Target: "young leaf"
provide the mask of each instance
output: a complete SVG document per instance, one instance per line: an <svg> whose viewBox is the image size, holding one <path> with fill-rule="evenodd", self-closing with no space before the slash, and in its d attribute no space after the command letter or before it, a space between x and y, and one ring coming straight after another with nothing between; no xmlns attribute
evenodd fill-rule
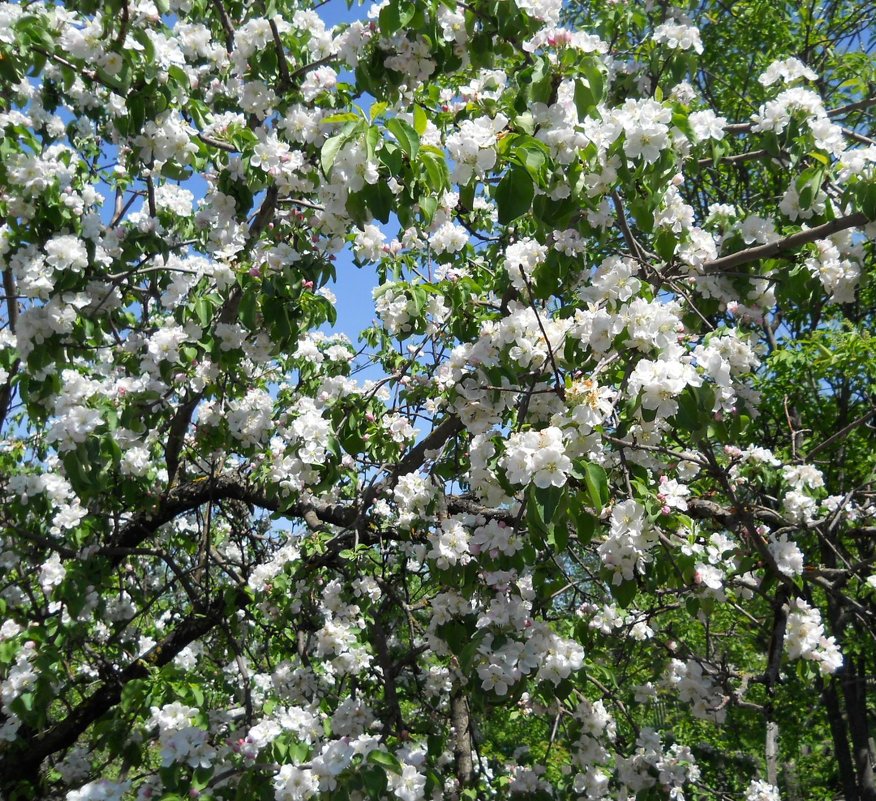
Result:
<svg viewBox="0 0 876 801"><path fill-rule="evenodd" d="M414 158L419 150L420 138L415 129L408 123L396 117L387 121L386 128L393 134L401 148L410 159Z"/></svg>

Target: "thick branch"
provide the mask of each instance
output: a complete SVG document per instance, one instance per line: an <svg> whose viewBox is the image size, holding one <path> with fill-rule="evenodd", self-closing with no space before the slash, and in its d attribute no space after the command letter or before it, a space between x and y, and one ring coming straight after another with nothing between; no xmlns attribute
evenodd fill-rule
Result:
<svg viewBox="0 0 876 801"><path fill-rule="evenodd" d="M703 264L702 272L706 274L730 270L748 263L776 257L785 252L794 251L805 245L828 237L840 231L853 227L866 225L870 220L861 211L836 219L822 225L800 231L779 241L746 249Z"/></svg>
<svg viewBox="0 0 876 801"><path fill-rule="evenodd" d="M850 748L844 720L835 686L835 680L832 676L826 682L819 676L816 680L819 687L831 730L834 748L834 754L839 770L845 801L859 801L859 796L854 766L850 754Z"/></svg>
<svg viewBox="0 0 876 801"><path fill-rule="evenodd" d="M876 414L876 408L874 408L833 434L810 450L806 456L807 460L812 458L815 454L839 440L843 438L849 433L857 427L865 423Z"/></svg>
<svg viewBox="0 0 876 801"><path fill-rule="evenodd" d="M85 730L120 701L124 686L134 680L148 677L151 670L162 667L174 659L185 647L205 634L219 622L226 609L224 599L220 599L200 615L193 615L186 619L167 637L150 650L147 654L133 662L112 681L106 683L76 707L62 720L43 732L19 738L18 742L25 747L18 749L10 749L0 757L0 788L11 790L23 780L37 786L39 766L46 757L72 746ZM241 593L243 603L246 597Z"/></svg>
<svg viewBox="0 0 876 801"><path fill-rule="evenodd" d="M389 478L385 481L373 484L363 495L362 508L363 514L382 493L394 487L399 477L419 469L425 461L429 452L438 450L448 441L463 429L463 424L456 415L451 415L445 419L438 425L422 440L409 450L407 454L395 465Z"/></svg>
<svg viewBox="0 0 876 801"><path fill-rule="evenodd" d="M209 501L238 500L271 511L278 511L281 507L279 501L262 490L247 483L244 477L232 473L211 478L207 477L189 482L175 488L162 499L154 510L137 515L123 527L110 546L118 548L136 548L163 525ZM323 523L344 527L355 521L355 511L348 507L324 505L313 503L298 503L284 508L288 518L304 519L312 513ZM120 563L124 557L116 555L111 560L113 564Z"/></svg>
<svg viewBox="0 0 876 801"><path fill-rule="evenodd" d="M386 633L378 613L374 616L374 620L371 630L373 640L383 678L384 691L389 715L395 725L397 735L401 736L404 724L396 686L396 672L389 652Z"/></svg>
<svg viewBox="0 0 876 801"><path fill-rule="evenodd" d="M280 90L287 88L290 84L290 77L285 53L279 31L275 21L272 18L269 23L272 33L273 40L277 51L278 68L280 79Z"/></svg>

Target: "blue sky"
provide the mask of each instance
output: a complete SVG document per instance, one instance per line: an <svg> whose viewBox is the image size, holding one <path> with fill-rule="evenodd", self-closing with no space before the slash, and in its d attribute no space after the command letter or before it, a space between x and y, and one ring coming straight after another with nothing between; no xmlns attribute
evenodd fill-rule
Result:
<svg viewBox="0 0 876 801"><path fill-rule="evenodd" d="M375 269L367 266L360 269L353 264L352 255L348 247L338 255L336 263L337 283L331 287L337 297L338 322L334 330L347 334L355 344L360 331L369 326L373 317L373 304L370 293L377 284ZM366 18L370 4L348 8L345 0L329 0L318 12L327 25L331 26ZM398 226L393 217L389 226L382 226L388 235ZM369 98L362 98L362 105L367 107Z"/></svg>

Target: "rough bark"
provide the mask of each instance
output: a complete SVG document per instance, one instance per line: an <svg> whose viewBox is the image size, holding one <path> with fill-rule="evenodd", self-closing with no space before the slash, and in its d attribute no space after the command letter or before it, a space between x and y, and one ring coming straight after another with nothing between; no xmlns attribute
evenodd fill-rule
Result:
<svg viewBox="0 0 876 801"><path fill-rule="evenodd" d="M452 693L450 702L451 710L451 722L453 729L453 748L457 780L461 790L472 785L474 771L473 764L471 733L471 723L467 700L464 693L457 684Z"/></svg>

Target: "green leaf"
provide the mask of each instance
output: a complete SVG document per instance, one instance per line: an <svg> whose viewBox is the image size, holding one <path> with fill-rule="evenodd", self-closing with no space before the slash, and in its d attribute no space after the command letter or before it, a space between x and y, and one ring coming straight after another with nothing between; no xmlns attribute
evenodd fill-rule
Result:
<svg viewBox="0 0 876 801"><path fill-rule="evenodd" d="M596 106L595 96L587 82L581 79L576 79L574 89L574 101L578 114L579 120L583 121Z"/></svg>
<svg viewBox="0 0 876 801"><path fill-rule="evenodd" d="M629 580L617 585L612 584L611 589L611 594L622 608L628 608L635 598L638 589L635 580Z"/></svg>
<svg viewBox="0 0 876 801"><path fill-rule="evenodd" d="M425 196L420 199L418 204L424 220L427 224L431 223L437 209L438 201L436 197L432 196Z"/></svg>
<svg viewBox="0 0 876 801"><path fill-rule="evenodd" d="M401 774L402 770L400 761L393 755L385 751L377 749L369 752L367 759L368 762L382 766L397 774Z"/></svg>
<svg viewBox="0 0 876 801"><path fill-rule="evenodd" d="M257 320L258 298L258 292L254 287L250 287L243 291L238 311L239 318L241 322L248 330L253 331L256 329Z"/></svg>
<svg viewBox="0 0 876 801"><path fill-rule="evenodd" d="M92 486L92 482L87 467L85 450L80 445L77 450L67 452L62 459L67 477L74 489L80 494L86 493Z"/></svg>
<svg viewBox="0 0 876 801"><path fill-rule="evenodd" d="M386 790L388 782L385 771L376 767L362 771L362 780L371 797L376 798L382 797Z"/></svg>
<svg viewBox="0 0 876 801"><path fill-rule="evenodd" d="M321 165L325 174L328 175L339 152L347 138L342 134L338 134L327 139L322 148L320 157L321 159Z"/></svg>
<svg viewBox="0 0 876 801"><path fill-rule="evenodd" d="M527 171L535 182L541 186L547 185L547 166L550 156L550 152L544 144L533 137L526 135L521 135L513 142L513 150L515 158Z"/></svg>
<svg viewBox="0 0 876 801"><path fill-rule="evenodd" d="M552 486L541 488L534 485L529 485L526 515L527 524L531 532L538 533L551 545L558 551L564 550L568 541L568 531L565 520L565 487L556 487Z"/></svg>
<svg viewBox="0 0 876 801"><path fill-rule="evenodd" d="M379 150L379 159L389 170L391 176L401 176L403 169L403 164L402 149L394 143L390 142L385 142L383 147Z"/></svg>
<svg viewBox="0 0 876 801"><path fill-rule="evenodd" d="M588 85L591 98L592 97L594 106L600 103L604 96L604 79L600 70L595 61L588 61L583 64L583 69Z"/></svg>
<svg viewBox="0 0 876 801"><path fill-rule="evenodd" d="M212 321L213 311L213 305L204 297L199 297L195 303L195 313L201 327L205 328L209 327Z"/></svg>
<svg viewBox="0 0 876 801"><path fill-rule="evenodd" d="M342 147L356 137L361 134L363 128L366 124L364 121L354 117L357 122L348 122L343 131L327 139L322 148L320 158L323 171L327 176Z"/></svg>
<svg viewBox="0 0 876 801"><path fill-rule="evenodd" d="M459 621L452 621L440 627L439 628L439 635L448 645L452 653L456 655L461 654L466 646L471 640L468 627L463 623Z"/></svg>
<svg viewBox="0 0 876 801"><path fill-rule="evenodd" d="M479 647L484 637L477 637L470 640L470 642L463 648L458 657L461 670L466 674L470 672Z"/></svg>
<svg viewBox="0 0 876 801"><path fill-rule="evenodd" d="M558 515L558 509L562 512L562 504L565 491L564 487L549 486L545 488L537 487L533 485L533 489L531 493L530 503L534 503L535 507L538 511L540 518L546 525L550 525Z"/></svg>
<svg viewBox="0 0 876 801"><path fill-rule="evenodd" d="M500 224L506 225L529 211L534 195L534 186L531 178L525 169L514 166L503 177L496 188L494 196L498 207L498 220Z"/></svg>
<svg viewBox="0 0 876 801"><path fill-rule="evenodd" d="M378 147L381 142L380 130L375 126L368 126L365 131L365 140L367 157L369 161L373 161L375 159Z"/></svg>
<svg viewBox="0 0 876 801"><path fill-rule="evenodd" d="M861 212L870 220L876 220L876 182L871 181L869 182L862 182L857 185L855 189L855 193Z"/></svg>
<svg viewBox="0 0 876 801"><path fill-rule="evenodd" d="M601 466L588 462L583 462L583 475L585 483L591 503L597 513L608 504L610 497L607 475L605 471Z"/></svg>
<svg viewBox="0 0 876 801"><path fill-rule="evenodd" d="M140 93L132 92L127 100L128 117L125 121L128 130L133 134L141 131L145 122L145 101L144 96Z"/></svg>
<svg viewBox="0 0 876 801"><path fill-rule="evenodd" d="M426 132L428 119L423 107L418 104L414 106L413 115L413 126L417 134L421 136Z"/></svg>
<svg viewBox="0 0 876 801"><path fill-rule="evenodd" d="M697 431L703 426L699 416L697 400L692 388L688 387L677 399L678 407L678 411L675 416L676 425L685 430L691 432Z"/></svg>
<svg viewBox="0 0 876 801"><path fill-rule="evenodd" d="M386 128L391 132L406 155L411 159L415 157L419 149L420 143L420 138L415 129L408 123L396 117L387 121Z"/></svg>
<svg viewBox="0 0 876 801"><path fill-rule="evenodd" d="M391 2L381 9L378 19L381 33L386 36L390 36L401 27L398 4Z"/></svg>
<svg viewBox="0 0 876 801"><path fill-rule="evenodd" d="M569 514L574 525L578 541L585 545L592 540L596 530L597 520L585 507L579 495L573 495L570 499L568 506Z"/></svg>
<svg viewBox="0 0 876 801"><path fill-rule="evenodd" d="M654 245L657 254L665 261L670 262L674 256L677 243L677 239L674 233L670 230L664 228L660 230L655 238Z"/></svg>
<svg viewBox="0 0 876 801"><path fill-rule="evenodd" d="M799 204L802 209L807 209L811 206L815 199L823 181L824 173L824 167L820 165L803 171L796 181L796 186L799 196Z"/></svg>
<svg viewBox="0 0 876 801"><path fill-rule="evenodd" d="M321 124L330 124L347 123L353 121L359 121L360 117L356 114L352 112L340 112L335 114L327 116L321 120Z"/></svg>
<svg viewBox="0 0 876 801"><path fill-rule="evenodd" d="M422 146L419 150L419 159L426 173L427 185L429 189L436 193L442 192L449 187L450 174L442 151L432 146Z"/></svg>
<svg viewBox="0 0 876 801"><path fill-rule="evenodd" d="M368 185L363 189L361 194L365 200L368 209L374 217L384 223L388 223L393 206L394 197L389 187L385 181L379 181L372 185Z"/></svg>

